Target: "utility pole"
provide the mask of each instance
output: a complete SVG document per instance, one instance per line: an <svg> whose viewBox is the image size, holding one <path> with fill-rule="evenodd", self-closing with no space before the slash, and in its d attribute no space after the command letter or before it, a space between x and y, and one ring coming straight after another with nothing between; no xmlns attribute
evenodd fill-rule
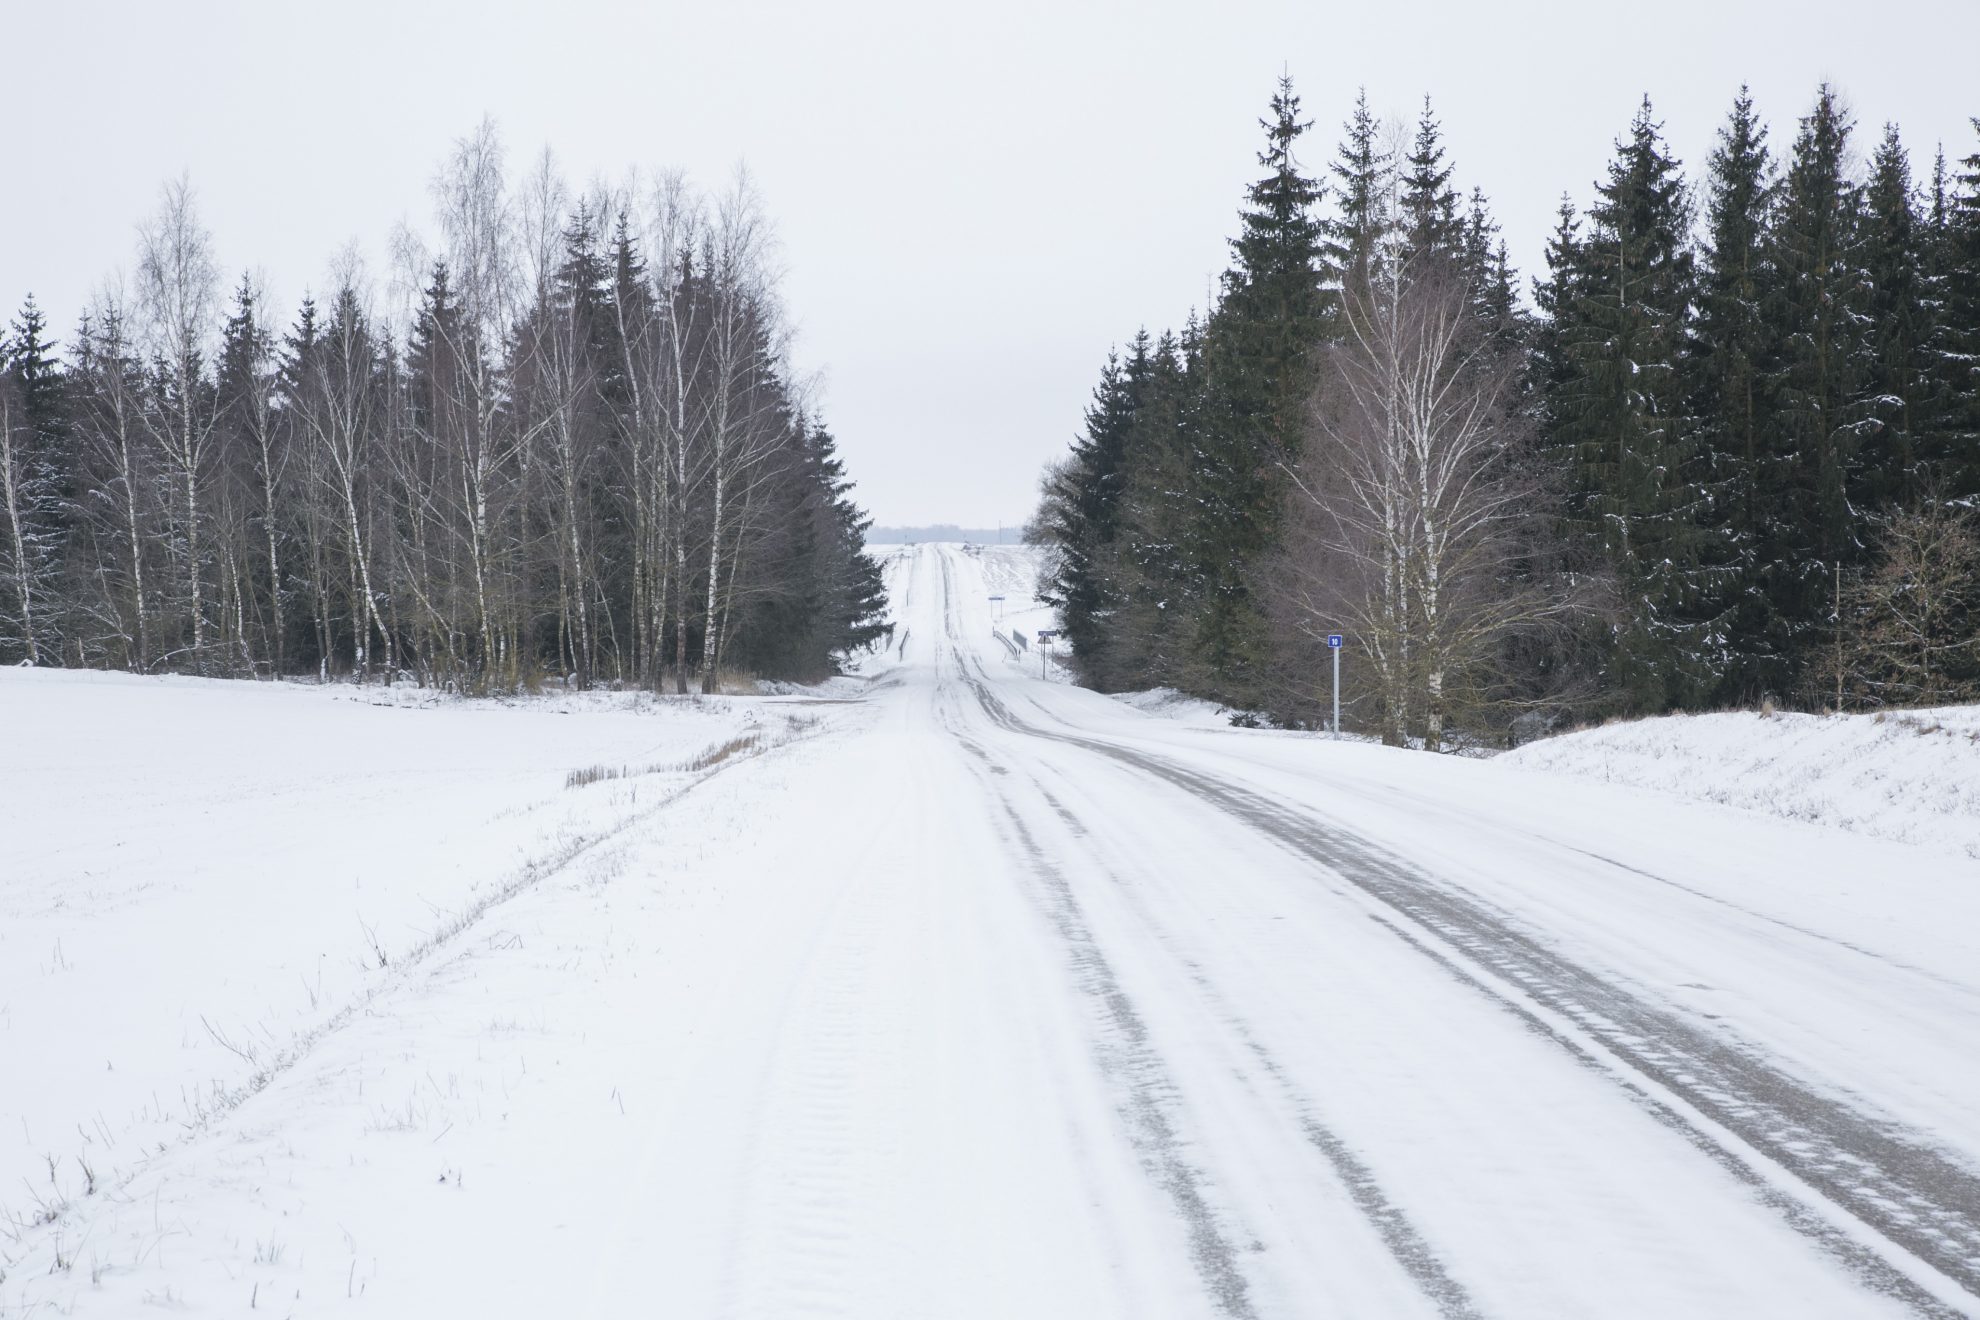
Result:
<svg viewBox="0 0 1980 1320"><path fill-rule="evenodd" d="M1340 696L1340 662L1344 639L1342 634L1329 634L1327 639L1332 659L1332 726L1334 739L1338 740L1341 735Z"/></svg>

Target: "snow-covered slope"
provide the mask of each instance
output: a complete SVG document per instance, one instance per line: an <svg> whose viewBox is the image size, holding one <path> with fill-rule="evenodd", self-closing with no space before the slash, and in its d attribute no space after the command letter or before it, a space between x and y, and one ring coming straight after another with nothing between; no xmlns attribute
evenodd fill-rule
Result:
<svg viewBox="0 0 1980 1320"><path fill-rule="evenodd" d="M1231 711L1213 702L1191 696L1168 686L1139 691L1114 694L1114 699L1131 708L1148 715L1200 727L1221 729L1231 727Z"/></svg>
<svg viewBox="0 0 1980 1320"><path fill-rule="evenodd" d="M1939 847L1980 859L1980 707L1953 707L1888 714L1831 716L1737 713L1673 716L1607 725L1532 743L1497 759L1497 764L1659 791L1898 841Z"/></svg>

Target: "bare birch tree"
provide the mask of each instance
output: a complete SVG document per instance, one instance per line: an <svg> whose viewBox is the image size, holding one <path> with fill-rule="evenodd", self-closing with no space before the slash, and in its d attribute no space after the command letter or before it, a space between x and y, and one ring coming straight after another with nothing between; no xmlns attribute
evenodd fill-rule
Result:
<svg viewBox="0 0 1980 1320"><path fill-rule="evenodd" d="M158 483L146 425L142 374L126 332L123 293L114 284L98 293L78 338L80 353L75 370L82 405L78 421L81 530L91 547L84 613L109 635L92 638L93 644L114 639L123 665L134 672L146 672L155 660L152 586L147 573L148 547L155 541Z"/></svg>
<svg viewBox="0 0 1980 1320"><path fill-rule="evenodd" d="M1428 751L1445 746L1454 701L1469 705L1482 700L1501 640L1517 630L1542 626L1573 608L1568 597L1513 572L1524 551L1534 493L1512 460L1531 439L1514 408L1517 361L1497 351L1470 310L1468 288L1458 267L1433 255L1395 255L1346 293L1343 340L1330 348L1306 459L1295 474L1295 521L1307 530L1289 570L1300 607L1314 630L1349 630L1378 675L1385 740L1402 745L1417 733Z"/></svg>
<svg viewBox="0 0 1980 1320"><path fill-rule="evenodd" d="M209 457L215 422L213 402L205 371L207 345L216 325L219 278L208 233L199 220L189 179L183 177L166 186L158 211L140 230L138 274L139 304L143 312L147 347L160 367L161 405L153 416L157 438L176 480L175 504L179 525L177 551L188 596L192 651L197 665L206 663L207 623L203 593L202 500L209 474Z"/></svg>
<svg viewBox="0 0 1980 1320"><path fill-rule="evenodd" d="M709 275L710 311L707 397L699 418L709 455L708 558L700 689L713 693L723 618L723 556L729 540L740 539L745 525L736 513L746 506L751 484L772 451L780 419L769 414L774 392L767 388L779 365L780 331L771 285L769 228L750 177L739 169L730 190L721 198L702 261Z"/></svg>
<svg viewBox="0 0 1980 1320"><path fill-rule="evenodd" d="M691 405L702 353L708 341L702 325L706 301L699 293L706 276L695 269L704 223L701 205L687 186L685 176L676 171L661 174L652 194L652 232L658 348L653 360L651 397L657 412L657 471L666 488L660 502L666 522L663 576L671 576L674 607L674 685L677 695L687 692L690 593L688 503L694 482Z"/></svg>
<svg viewBox="0 0 1980 1320"><path fill-rule="evenodd" d="M375 637L384 651L384 667L388 680L394 667L393 633L383 617L373 567L377 552L369 533L371 475L375 466L378 351L370 326L363 269L354 251L347 251L337 263L332 310L319 351L313 356L298 404L298 416L320 461L313 469L319 481L319 495L333 507L348 567L353 616L352 661L354 678L361 683L372 668L371 639Z"/></svg>
<svg viewBox="0 0 1980 1320"><path fill-rule="evenodd" d="M12 599L0 595L0 626L18 635L25 662L31 666L43 663L36 613L47 573L48 553L43 518L48 514L48 482L41 466L14 373L0 365L0 518L4 518L4 544L0 544L0 555L4 555L4 577Z"/></svg>
<svg viewBox="0 0 1980 1320"><path fill-rule="evenodd" d="M454 395L447 403L457 422L448 433L456 448L454 471L465 528L479 642L479 669L484 678L506 667L513 673L496 610L498 523L504 515L502 484L509 464L518 454L517 436L504 428L501 415L505 394L496 355L513 320L517 282L512 245L513 220L503 173L503 148L492 120L484 119L474 133L459 142L434 183L446 253L461 314L438 328L451 367L445 375Z"/></svg>

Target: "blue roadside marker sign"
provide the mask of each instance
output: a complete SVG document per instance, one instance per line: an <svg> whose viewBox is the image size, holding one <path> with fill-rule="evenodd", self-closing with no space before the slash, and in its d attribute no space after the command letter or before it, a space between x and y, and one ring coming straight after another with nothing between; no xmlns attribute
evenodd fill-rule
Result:
<svg viewBox="0 0 1980 1320"><path fill-rule="evenodd" d="M1343 635L1339 634L1329 634L1327 638L1327 643L1330 648L1338 649L1343 646Z"/></svg>

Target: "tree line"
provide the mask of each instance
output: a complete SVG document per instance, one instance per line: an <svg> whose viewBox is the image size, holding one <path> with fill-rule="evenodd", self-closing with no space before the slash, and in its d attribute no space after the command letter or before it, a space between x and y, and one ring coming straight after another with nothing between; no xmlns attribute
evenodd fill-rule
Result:
<svg viewBox="0 0 1980 1320"><path fill-rule="evenodd" d="M1564 197L1541 274L1524 293L1483 191L1461 194L1428 100L1412 131L1380 124L1361 95L1323 179L1300 165L1301 102L1284 79L1262 124L1267 139L1215 303L1176 332L1140 333L1109 358L1071 453L1049 469L1030 535L1051 548L1041 590L1059 609L1079 670L1102 690L1171 685L1284 725L1320 722L1327 633L1348 635L1351 718L1397 745L1514 737L1569 719L1766 703L1844 709L1980 699L1980 149L1950 165L1941 149L1920 177L1894 124L1862 149L1852 115L1826 84L1782 152L1744 89L1734 101L1698 184L1685 179L1646 97L1584 210Z"/></svg>
<svg viewBox="0 0 1980 1320"><path fill-rule="evenodd" d="M226 292L189 184L170 184L141 229L131 276L109 280L62 344L31 297L0 341L0 662L233 675L399 678L471 692L511 691L544 680L714 691L719 670L811 680L878 634L883 590L835 443L791 367L769 224L745 175L718 196L701 195L678 175L573 194L549 154L513 179L496 129L487 122L456 144L434 177L438 249L401 226L386 279L374 280L353 248L335 258L327 284L282 326L253 275Z"/></svg>

